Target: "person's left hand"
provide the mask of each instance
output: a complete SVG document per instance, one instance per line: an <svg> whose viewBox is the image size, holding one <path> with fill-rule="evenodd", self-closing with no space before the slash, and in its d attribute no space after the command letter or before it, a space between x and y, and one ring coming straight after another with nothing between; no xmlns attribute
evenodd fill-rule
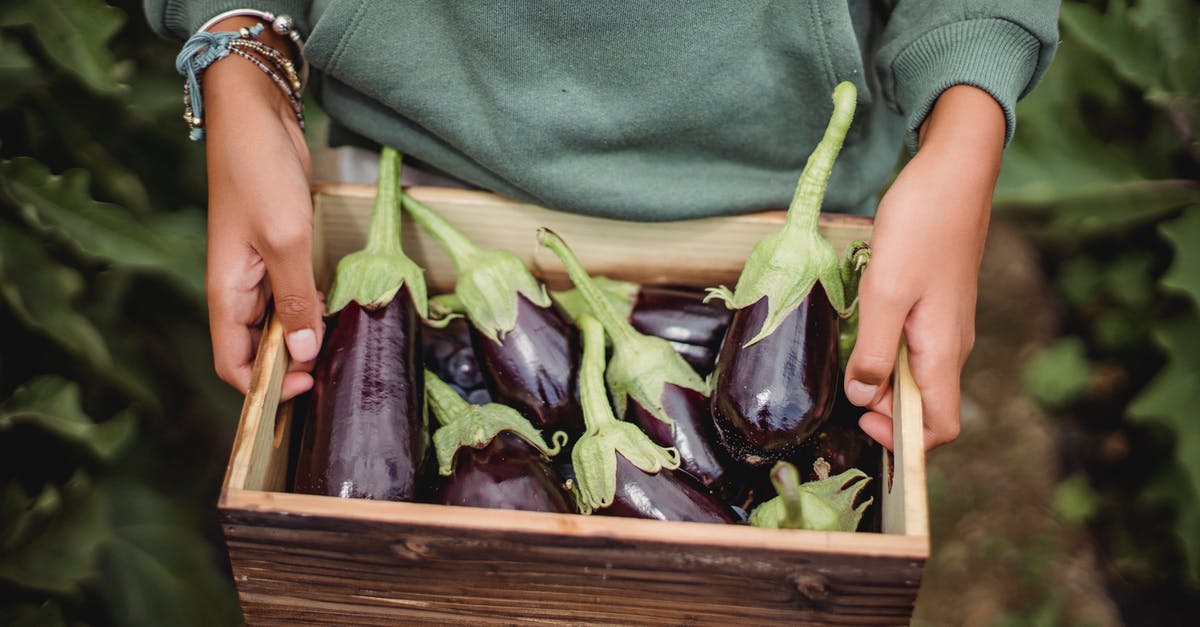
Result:
<svg viewBox="0 0 1200 627"><path fill-rule="evenodd" d="M973 87L956 86L943 93L925 125L921 147L883 197L877 213L872 240L872 257L859 287L859 335L847 366L845 390L849 401L868 410L859 421L863 431L891 450L893 443L890 376L894 368L902 331L908 345L910 366L923 402L925 446L928 450L957 438L960 428L960 379L963 365L974 344L974 322L978 277L1005 133L1005 120L1001 108L989 94Z"/></svg>

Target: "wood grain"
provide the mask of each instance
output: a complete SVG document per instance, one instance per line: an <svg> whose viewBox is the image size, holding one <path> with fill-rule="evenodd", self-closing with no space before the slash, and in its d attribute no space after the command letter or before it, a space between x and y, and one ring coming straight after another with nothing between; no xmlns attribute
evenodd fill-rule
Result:
<svg viewBox="0 0 1200 627"><path fill-rule="evenodd" d="M671 283L707 286L726 284L732 287L754 242L783 224L784 215L782 211L672 222L644 223L612 220L554 211L483 192L413 186L409 194L431 206L483 247L506 247L521 256L536 274L556 288L566 285L566 275L556 257L536 244L536 230L545 225L564 238L591 273L646 283ZM337 259L363 246L374 192L370 186L340 184L320 186L314 200L316 228L321 234L315 246L317 277L320 285L329 285ZM425 269L431 290L452 290L454 270L446 254L406 214L402 229L404 250ZM869 238L871 220L863 217L824 214L821 223L822 232L840 254L852 240Z"/></svg>
<svg viewBox="0 0 1200 627"><path fill-rule="evenodd" d="M251 388L244 406L220 503L227 544L246 621L251 624L748 624L904 624L909 618L929 548L920 398L902 350L894 380L896 451L883 492L883 534L797 531L378 502L285 493L291 409L279 404L279 390L287 362L281 327L272 318L262 339ZM554 212L480 192L413 187L409 192L434 207L482 246L514 248L547 281L559 280L558 261L538 252L533 236L537 226L548 225L569 241L590 272L637 281L706 285L734 282L753 243L782 224L782 212L657 224L626 223ZM320 186L315 197L314 269L325 286L339 258L364 242L373 187L340 184ZM450 288L454 269L434 242L405 220L404 249L422 266L433 291ZM823 215L821 230L838 247L870 236L870 219Z"/></svg>
<svg viewBox="0 0 1200 627"><path fill-rule="evenodd" d="M278 416L282 382L288 363L282 324L273 315L269 315L261 338L248 392L245 398L224 483L225 488L245 488L262 490L283 489L287 464L287 451L290 411ZM276 438L276 431L281 432L281 437Z"/></svg>
<svg viewBox="0 0 1200 627"><path fill-rule="evenodd" d="M247 621L252 624L293 624L302 620L352 624L443 623L490 624L582 623L593 624L901 624L907 621L920 579L924 547L920 539L876 534L838 534L486 510L413 504L368 503L376 516L345 512L337 498L276 494L256 506L251 503L265 495L227 493L223 507L226 538Z"/></svg>

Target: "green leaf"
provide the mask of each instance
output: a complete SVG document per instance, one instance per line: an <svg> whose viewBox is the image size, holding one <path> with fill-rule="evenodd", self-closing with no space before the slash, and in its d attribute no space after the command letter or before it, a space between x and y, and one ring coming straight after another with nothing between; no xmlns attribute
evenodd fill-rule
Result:
<svg viewBox="0 0 1200 627"><path fill-rule="evenodd" d="M73 75L90 88L103 93L120 92L124 87L121 81L130 71L131 65L117 62L108 47L108 42L121 28L125 20L124 14L118 9L98 0L8 0L0 11L0 26L24 26L30 28L47 56L64 70Z"/></svg>
<svg viewBox="0 0 1200 627"><path fill-rule="evenodd" d="M109 368L112 361L104 340L100 333L90 321L75 309L73 305L83 290L83 278L76 270L61 265L48 256L38 242L4 223L0 223L0 296L20 322L61 346L97 369Z"/></svg>
<svg viewBox="0 0 1200 627"><path fill-rule="evenodd" d="M203 217L197 212L178 212L154 214L143 220L137 219L126 210L118 206L93 200L88 192L88 173L82 170L71 170L56 176L40 163L29 158L0 162L0 190L22 209L24 215L31 224L68 243L85 255L125 267L156 274L172 279L200 303L203 291L204 247Z"/></svg>
<svg viewBox="0 0 1200 627"><path fill-rule="evenodd" d="M1086 475L1082 473L1076 473L1065 479L1056 487L1052 502L1052 507L1056 515L1060 518L1075 525L1081 526L1087 523L1097 512L1099 508L1099 497L1091 486Z"/></svg>
<svg viewBox="0 0 1200 627"><path fill-rule="evenodd" d="M1200 583L1200 491L1196 490L1188 479L1186 470L1176 461L1163 472L1156 474L1141 494L1142 504L1151 506L1165 504L1169 505L1175 514L1173 522L1175 534L1188 568L1188 573L1194 585Z"/></svg>
<svg viewBox="0 0 1200 627"><path fill-rule="evenodd" d="M217 567L217 555L204 533L205 516L189 516L180 504L140 484L125 479L113 479L99 486L108 503L112 528L101 549L99 590L114 617L120 617L121 624L154 626L158 625L201 626L238 624L239 613L228 572Z"/></svg>
<svg viewBox="0 0 1200 627"><path fill-rule="evenodd" d="M0 405L0 433L21 424L32 425L45 430L88 451L100 460L112 460L134 434L135 420L131 413L125 411L102 423L95 423L81 408L79 384L51 375L47 375L33 380L18 388L10 398Z"/></svg>
<svg viewBox="0 0 1200 627"><path fill-rule="evenodd" d="M4 553L0 560L0 580L24 589L68 596L78 596L85 583L97 576L96 557L105 529L104 508L93 489L91 481L84 475L78 473L60 491L61 509L42 524L37 526L24 543Z"/></svg>
<svg viewBox="0 0 1200 627"><path fill-rule="evenodd" d="M1196 245L1200 240L1200 204L1184 212L1179 218L1160 225L1160 232L1174 247L1174 261L1161 281L1164 286L1180 291L1190 296L1196 306L1200 306L1200 250Z"/></svg>
<svg viewBox="0 0 1200 627"><path fill-rule="evenodd" d="M61 609L57 603L49 601L42 605L22 604L0 608L0 624L12 627L65 627L66 625Z"/></svg>
<svg viewBox="0 0 1200 627"><path fill-rule="evenodd" d="M25 94L39 86L44 82L36 62L25 50L20 43L6 36L0 31L0 85L5 86L0 92L0 110L4 109L21 98Z"/></svg>
<svg viewBox="0 0 1200 627"><path fill-rule="evenodd" d="M1167 364L1130 404L1128 414L1132 419L1159 423L1172 429L1176 435L1175 457L1183 468L1194 492L1200 495L1200 421L1196 421L1196 408L1200 406L1200 338L1200 317L1193 311L1188 315L1163 323L1154 334L1155 343L1167 354Z"/></svg>
<svg viewBox="0 0 1200 627"><path fill-rule="evenodd" d="M0 299L23 325L58 345L78 359L102 380L112 383L131 397L150 407L158 407L159 401L147 384L148 377L138 375L134 367L139 362L129 359L114 359L109 341L121 343L130 340L127 336L105 338L92 319L78 311L75 305L83 290L83 278L76 270L59 264L46 253L36 240L0 221Z"/></svg>
<svg viewBox="0 0 1200 627"><path fill-rule="evenodd" d="M1082 339L1075 337L1064 337L1055 344L1044 349L1029 361L1024 370L1022 377L1023 388L1026 394L1044 406L1050 408L1061 408L1080 398L1088 390L1092 373L1092 365L1086 355L1086 349Z"/></svg>
<svg viewBox="0 0 1200 627"><path fill-rule="evenodd" d="M1058 290L1074 308L1084 308L1096 302L1102 294L1104 279L1102 268L1094 259L1088 256L1073 256L1066 259L1058 271L1055 281Z"/></svg>

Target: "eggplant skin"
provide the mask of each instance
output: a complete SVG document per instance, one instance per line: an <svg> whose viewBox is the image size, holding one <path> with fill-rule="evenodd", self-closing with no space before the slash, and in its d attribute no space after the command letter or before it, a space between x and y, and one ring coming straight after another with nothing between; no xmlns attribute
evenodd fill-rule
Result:
<svg viewBox="0 0 1200 627"><path fill-rule="evenodd" d="M796 309L788 314L774 332L748 347L744 345L758 333L768 312L766 298L735 312L719 354L713 376L712 411L720 442L726 452L737 461L753 465L765 465L794 451L828 419L837 393L839 376L837 315L818 282Z"/></svg>
<svg viewBox="0 0 1200 627"><path fill-rule="evenodd" d="M554 471L550 468L538 451L517 436L507 432L501 432L486 446L480 449L462 447L456 454L454 475L440 481L435 502L445 505L566 513L574 512L568 496Z"/></svg>
<svg viewBox="0 0 1200 627"><path fill-rule="evenodd" d="M704 303L704 292L689 289L660 286L641 286L630 316L630 322L639 332L679 343L697 346L707 346L715 349L719 346L729 324L732 313L720 303Z"/></svg>
<svg viewBox="0 0 1200 627"><path fill-rule="evenodd" d="M500 343L493 342L472 326L471 339L481 366L488 389L495 400L514 408L528 419L539 430L566 430L573 442L584 429L582 414L578 399L577 384L580 351L576 335L553 308L541 308L518 295L518 312L515 327L506 334Z"/></svg>
<svg viewBox="0 0 1200 627"><path fill-rule="evenodd" d="M664 383L662 400L666 413L674 419L674 427L658 419L631 397L627 400L625 419L638 425L655 443L665 447L674 447L679 451L681 462L680 468L698 480L709 490L724 495L724 490L733 482L727 469L733 465L716 444L716 436L709 408L709 399L699 392L670 383Z"/></svg>
<svg viewBox="0 0 1200 627"><path fill-rule="evenodd" d="M654 474L647 473L636 467L618 452L616 456L616 490L614 500L610 506L597 510L595 514L637 518L694 522L721 523L733 523L741 521L732 508L715 497L695 479L686 473L663 469Z"/></svg>
<svg viewBox="0 0 1200 627"><path fill-rule="evenodd" d="M306 434L298 465L295 487L296 492L343 497L406 501L415 500L428 449L425 417L424 370L420 357L422 324L405 286L387 306L369 311L353 301L327 320L327 334L314 371L312 430Z"/></svg>

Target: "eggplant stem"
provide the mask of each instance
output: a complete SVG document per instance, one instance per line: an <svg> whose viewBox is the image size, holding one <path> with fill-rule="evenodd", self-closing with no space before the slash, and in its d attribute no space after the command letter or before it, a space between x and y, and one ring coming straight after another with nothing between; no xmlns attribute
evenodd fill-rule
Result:
<svg viewBox="0 0 1200 627"><path fill-rule="evenodd" d="M402 156L394 149L385 147L380 154L380 174L370 220L367 242L364 250L371 254L388 255L403 254L401 243L402 220L396 196L402 192L400 182L402 163Z"/></svg>
<svg viewBox="0 0 1200 627"><path fill-rule="evenodd" d="M833 94L834 111L824 135L809 157L797 185L796 191L788 209L786 228L794 228L813 233L817 232L820 209L833 166L852 121L856 105L856 89L852 83L844 82L835 87Z"/></svg>
<svg viewBox="0 0 1200 627"><path fill-rule="evenodd" d="M580 364L578 389L586 431L591 432L598 430L602 425L617 422L604 390L606 389L603 381L605 366L605 332L601 323L594 317L585 313L576 320L582 335L582 356Z"/></svg>
<svg viewBox="0 0 1200 627"><path fill-rule="evenodd" d="M783 528L800 529L804 527L803 511L800 492L800 481L798 472L792 464L785 462L778 462L770 473L772 482L782 500L784 508L784 517L780 526Z"/></svg>
<svg viewBox="0 0 1200 627"><path fill-rule="evenodd" d="M404 206L417 223L436 240L451 259L457 271L461 273L466 265L481 252L480 247L468 238L464 233L427 205L417 200L404 191L401 195Z"/></svg>
<svg viewBox="0 0 1200 627"><path fill-rule="evenodd" d="M633 341L640 335L629 321L620 317L604 294L563 239L548 228L543 227L538 230L538 243L550 249L560 260L567 271L568 275L591 308L592 313L607 333L615 338L619 335L622 340Z"/></svg>

